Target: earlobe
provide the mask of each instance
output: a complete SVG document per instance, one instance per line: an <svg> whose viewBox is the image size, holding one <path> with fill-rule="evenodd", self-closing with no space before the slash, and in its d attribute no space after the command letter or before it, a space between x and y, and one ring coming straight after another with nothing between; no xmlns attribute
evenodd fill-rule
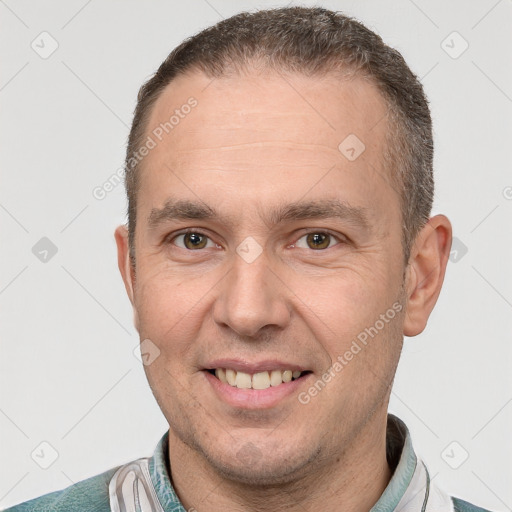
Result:
<svg viewBox="0 0 512 512"><path fill-rule="evenodd" d="M126 290L134 311L134 324L136 329L138 330L138 316L134 301L134 270L131 264L129 253L129 245L128 230L125 225L121 225L116 228L114 236L116 241L117 249L118 267L120 271Z"/></svg>
<svg viewBox="0 0 512 512"><path fill-rule="evenodd" d="M449 219L443 215L436 215L430 219L417 236L411 251L411 255L406 279L407 299L406 313L404 321L404 336L415 336L421 333L425 328L429 317L439 296L443 282L450 250L452 237L452 228Z"/></svg>

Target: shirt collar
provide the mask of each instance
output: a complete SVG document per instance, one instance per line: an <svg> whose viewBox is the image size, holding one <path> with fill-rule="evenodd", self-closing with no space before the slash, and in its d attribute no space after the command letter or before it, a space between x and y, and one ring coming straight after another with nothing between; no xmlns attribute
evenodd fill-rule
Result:
<svg viewBox="0 0 512 512"><path fill-rule="evenodd" d="M400 501L406 493L417 466L418 460L413 449L411 438L407 427L404 422L392 414L388 414L387 424L386 445L386 450L388 463L393 471L391 479L380 498L369 512L383 512L394 511Z"/></svg>
<svg viewBox="0 0 512 512"><path fill-rule="evenodd" d="M149 461L149 470L151 479L159 500L164 510L171 512L186 512L179 499L171 483L170 474L170 466L168 460L168 440L169 432L167 431L160 440L156 447L154 454Z"/></svg>

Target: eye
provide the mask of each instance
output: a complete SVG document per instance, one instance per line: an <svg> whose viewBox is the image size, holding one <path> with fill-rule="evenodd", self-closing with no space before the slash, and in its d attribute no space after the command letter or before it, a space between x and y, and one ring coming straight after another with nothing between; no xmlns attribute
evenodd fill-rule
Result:
<svg viewBox="0 0 512 512"><path fill-rule="evenodd" d="M311 232L298 239L294 246L302 248L307 248L315 250L321 250L329 248L336 244L336 242L339 243L334 236L328 233L322 232ZM305 242L301 241L305 239Z"/></svg>
<svg viewBox="0 0 512 512"><path fill-rule="evenodd" d="M179 234L174 237L170 242L181 248L188 250L192 250L203 249L207 247L215 247L216 245L205 235L199 232L193 231L188 232Z"/></svg>

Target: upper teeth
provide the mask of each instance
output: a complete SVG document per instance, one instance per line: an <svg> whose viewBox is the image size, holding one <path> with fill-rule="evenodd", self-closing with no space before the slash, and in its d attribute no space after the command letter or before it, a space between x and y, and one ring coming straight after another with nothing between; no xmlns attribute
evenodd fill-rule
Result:
<svg viewBox="0 0 512 512"><path fill-rule="evenodd" d="M297 371L287 370L283 371L279 370L265 371L253 374L254 375L230 369L218 368L215 371L216 377L223 382L235 387L243 389L256 389L261 390L269 388L271 386L277 386L283 383L291 382L292 378L296 379L301 376L302 371Z"/></svg>

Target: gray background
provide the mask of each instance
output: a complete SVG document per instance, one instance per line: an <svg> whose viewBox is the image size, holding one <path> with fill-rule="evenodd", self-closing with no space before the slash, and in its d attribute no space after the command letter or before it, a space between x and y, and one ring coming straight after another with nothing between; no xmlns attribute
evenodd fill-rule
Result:
<svg viewBox="0 0 512 512"><path fill-rule="evenodd" d="M135 458L151 454L167 425L148 387L140 361L133 354L139 340L132 324L132 311L117 268L113 230L125 220L124 188L121 184L100 201L91 194L122 166L126 138L139 86L182 39L240 10L286 5L280 2L193 0L186 3L82 0L35 2L0 0L1 102L1 168L0 211L2 259L0 279L1 348L0 369L0 506L4 507L61 488ZM443 290L425 333L406 340L389 409L408 423L416 450L426 462L435 481L448 492L494 510L512 510L512 403L512 328L512 236L509 222L512 212L512 177L510 170L512 95L512 0L452 1L405 0L390 2L325 1L321 4L357 17L403 53L414 72L422 79L431 103L435 129L437 186L434 213L446 213L453 223L456 239ZM58 248L54 256L46 241L38 242L45 236ZM56 42L59 46L53 54L42 59Z"/></svg>

